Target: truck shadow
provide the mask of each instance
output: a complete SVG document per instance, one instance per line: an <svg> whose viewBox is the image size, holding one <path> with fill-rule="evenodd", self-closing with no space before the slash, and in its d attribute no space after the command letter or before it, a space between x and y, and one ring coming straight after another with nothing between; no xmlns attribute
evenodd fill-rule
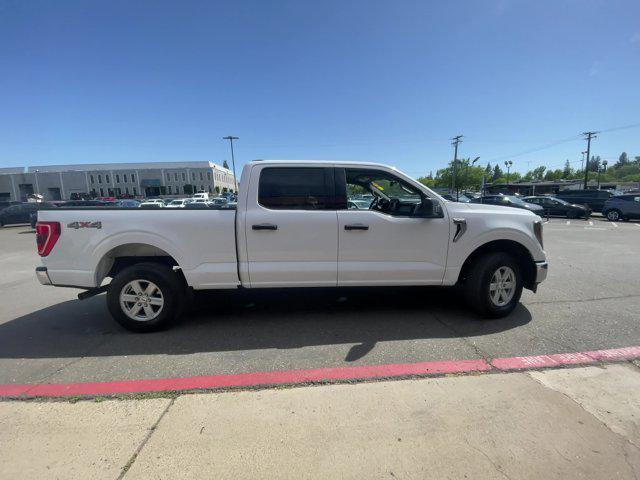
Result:
<svg viewBox="0 0 640 480"><path fill-rule="evenodd" d="M73 299L0 324L0 358L57 358L163 354L180 355L203 352L224 352L267 349L295 349L310 346L354 344L344 360L350 362L363 358L380 341L471 337L491 334L519 327L531 321L531 313L521 304L511 315L502 319L483 321L466 308L457 289L407 287L397 288L303 289L215 292L197 295L192 310L172 329L151 334L133 334L118 326L107 313L104 294L81 302Z"/></svg>

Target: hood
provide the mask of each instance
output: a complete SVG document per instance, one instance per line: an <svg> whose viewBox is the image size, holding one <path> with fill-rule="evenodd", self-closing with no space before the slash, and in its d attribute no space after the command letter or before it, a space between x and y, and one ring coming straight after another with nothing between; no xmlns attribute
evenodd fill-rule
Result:
<svg viewBox="0 0 640 480"><path fill-rule="evenodd" d="M462 215L471 211L474 212L490 214L503 214L516 215L525 217L529 217L532 215L536 215L533 210L522 208L509 207L505 206L473 203L447 202L446 207L450 214L454 217L456 213ZM540 207L541 210L544 210Z"/></svg>

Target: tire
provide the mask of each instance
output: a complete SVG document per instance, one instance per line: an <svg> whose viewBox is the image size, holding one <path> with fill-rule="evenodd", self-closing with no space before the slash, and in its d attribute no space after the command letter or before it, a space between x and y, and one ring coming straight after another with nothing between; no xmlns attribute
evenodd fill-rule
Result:
<svg viewBox="0 0 640 480"><path fill-rule="evenodd" d="M128 330L142 333L158 331L166 328L176 321L182 313L185 301L185 286L183 281L170 267L157 263L140 263L126 268L116 275L110 284L107 294L107 306L113 318L122 326Z"/></svg>
<svg viewBox="0 0 640 480"><path fill-rule="evenodd" d="M477 259L470 268L464 285L466 301L473 310L484 318L501 318L511 313L517 305L520 299L523 287L523 281L520 267L514 257L506 253L500 252L486 254ZM493 296L491 290L491 284L498 270L508 278L514 277L515 286L503 295L498 295L499 301L495 301L495 290Z"/></svg>
<svg viewBox="0 0 640 480"><path fill-rule="evenodd" d="M611 221L618 221L622 219L622 215L620 211L615 209L614 209L607 211L605 215L608 220Z"/></svg>

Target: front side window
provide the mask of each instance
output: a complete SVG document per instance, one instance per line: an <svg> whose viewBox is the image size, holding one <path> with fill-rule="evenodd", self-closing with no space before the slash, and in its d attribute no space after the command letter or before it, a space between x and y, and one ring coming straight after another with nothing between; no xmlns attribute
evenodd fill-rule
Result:
<svg viewBox="0 0 640 480"><path fill-rule="evenodd" d="M420 190L394 175L384 171L368 169L345 169L346 197L346 202L341 202L345 208L357 209L368 209L395 216L412 216L416 208L421 202L423 196Z"/></svg>
<svg viewBox="0 0 640 480"><path fill-rule="evenodd" d="M332 202L333 194L333 170L328 168L269 167L262 170L259 181L258 198L259 204L269 209L294 210L324 210L333 208Z"/></svg>

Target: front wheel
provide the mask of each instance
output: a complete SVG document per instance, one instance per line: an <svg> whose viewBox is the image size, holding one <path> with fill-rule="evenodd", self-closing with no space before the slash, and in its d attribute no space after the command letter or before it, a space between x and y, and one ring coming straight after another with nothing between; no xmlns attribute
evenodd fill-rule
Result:
<svg viewBox="0 0 640 480"><path fill-rule="evenodd" d="M609 210L606 214L606 218L610 221L614 221L612 222L618 221L621 219L621 215L619 211L617 210Z"/></svg>
<svg viewBox="0 0 640 480"><path fill-rule="evenodd" d="M178 318L183 308L185 288L182 281L174 271L168 266L156 263L140 263L126 268L116 275L110 284L107 294L107 302L108 308L113 318L126 329L137 332L151 332L164 329Z"/></svg>
<svg viewBox="0 0 640 480"><path fill-rule="evenodd" d="M506 253L498 252L486 254L477 259L470 269L465 282L465 295L468 303L477 313L486 318L498 318L506 316L513 311L520 299L523 287L523 283L521 271L517 262L512 256Z"/></svg>

